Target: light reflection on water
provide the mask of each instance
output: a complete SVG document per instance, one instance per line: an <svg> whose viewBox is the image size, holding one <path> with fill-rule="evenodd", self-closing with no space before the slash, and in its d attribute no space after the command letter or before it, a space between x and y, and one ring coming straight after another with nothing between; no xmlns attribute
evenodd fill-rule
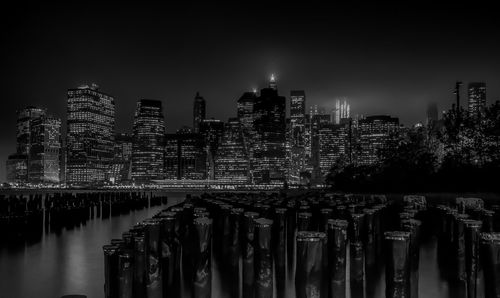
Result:
<svg viewBox="0 0 500 298"><path fill-rule="evenodd" d="M102 246L109 243L112 238L121 238L122 233L138 222L152 216L158 211L183 200L186 194L168 194L168 204L131 212L125 215L120 215L105 219L95 219L87 221L85 225L69 229L63 229L60 234L52 233L43 234L39 242L27 245L12 247L0 246L0 298L7 298L42 297L55 298L70 294L83 294L90 298L103 297L104 269Z"/></svg>

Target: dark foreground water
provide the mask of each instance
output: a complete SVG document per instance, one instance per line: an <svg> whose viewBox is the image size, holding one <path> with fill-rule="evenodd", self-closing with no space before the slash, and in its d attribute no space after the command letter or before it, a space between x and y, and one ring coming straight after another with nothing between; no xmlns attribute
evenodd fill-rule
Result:
<svg viewBox="0 0 500 298"><path fill-rule="evenodd" d="M106 219L97 218L87 221L84 225L62 230L56 233L48 231L43 232L40 238L27 244L0 243L0 298L33 297L57 298L69 294L83 294L90 298L99 298L104 297L103 285L104 281L104 270L102 246L109 243L111 238L120 238L123 232L127 230L137 222L150 217L160 210L183 200L186 195L182 193L168 194L168 204L132 212L125 215L116 216ZM463 290L457 285L446 281L447 267L439 266L437 238L433 236L426 239L422 243L420 252L419 297L463 297ZM385 297L385 271L383 265L378 268L368 271L366 276L365 297ZM217 264L213 263L214 276L212 284L212 297L227 297L217 273ZM287 276L288 297L294 297L294 291L293 276ZM482 288L483 281L481 276L478 282L479 286L479 297L484 297Z"/></svg>
<svg viewBox="0 0 500 298"><path fill-rule="evenodd" d="M86 224L69 229L64 228L58 233L47 231L41 234L41 238L29 244L9 243L0 243L0 298L36 298L40 297L55 298L70 294L83 294L90 298L95 297L99 298L104 297L103 285L104 281L104 267L102 246L109 243L112 238L121 238L123 232L127 230L136 223L152 216L160 210L185 199L185 194L179 193L168 194L168 203L162 206L158 206L131 212L125 215L114 216L106 219L99 218L87 221Z"/></svg>

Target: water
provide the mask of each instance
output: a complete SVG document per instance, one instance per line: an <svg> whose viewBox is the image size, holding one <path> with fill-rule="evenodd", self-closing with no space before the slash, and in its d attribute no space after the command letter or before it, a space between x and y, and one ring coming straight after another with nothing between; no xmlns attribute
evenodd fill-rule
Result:
<svg viewBox="0 0 500 298"><path fill-rule="evenodd" d="M83 294L90 298L99 298L104 296L104 267L102 246L109 243L111 238L121 238L122 233L138 222L152 216L160 210L185 198L185 194L177 193L168 195L168 204L130 212L129 214L117 216L106 219L95 219L87 221L85 225L69 229L63 229L59 234L53 233L43 233L40 240L30 244L6 247L2 242L0 246L0 298L7 298L42 297L55 298L70 294Z"/></svg>
<svg viewBox="0 0 500 298"><path fill-rule="evenodd" d="M105 219L97 219L89 220L86 224L70 229L64 229L58 233L42 233L40 238L27 244L6 247L5 243L0 244L0 298L35 297L57 298L69 294L83 294L90 298L98 298L103 297L104 273L102 246L109 243L111 238L118 238L135 223L151 216L170 205L181 201L186 195L182 193L167 194L169 199L168 205L159 206ZM437 254L437 240L435 236L424 239L420 251L419 297L464 297L461 293L457 293L459 287L446 281L445 277L446 269L439 266ZM380 298L385 297L385 272L383 266L375 270L367 273L365 297L369 298L373 297ZM212 297L227 297L226 291L222 290L220 278L216 271L217 264L213 263ZM287 281L288 296L294 297L294 289L293 277L288 276ZM480 276L478 297L484 297L482 276Z"/></svg>

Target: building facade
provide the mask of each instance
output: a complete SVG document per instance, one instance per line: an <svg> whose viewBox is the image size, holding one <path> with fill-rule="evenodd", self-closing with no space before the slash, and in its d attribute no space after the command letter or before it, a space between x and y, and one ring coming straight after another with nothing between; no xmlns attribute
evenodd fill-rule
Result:
<svg viewBox="0 0 500 298"><path fill-rule="evenodd" d="M214 180L215 178L215 158L218 153L224 131L224 122L220 120L211 118L213 119L204 119L200 124L199 132L204 138L205 149L207 158L207 174L209 179Z"/></svg>
<svg viewBox="0 0 500 298"><path fill-rule="evenodd" d="M165 144L165 175L167 180L202 180L207 178L206 153L205 139L201 134L192 132L190 128L182 128L174 134L167 134Z"/></svg>
<svg viewBox="0 0 500 298"><path fill-rule="evenodd" d="M470 117L474 119L478 119L482 114L486 105L486 84L483 82L473 82L468 84L468 113Z"/></svg>
<svg viewBox="0 0 500 298"><path fill-rule="evenodd" d="M324 125L319 129L318 134L319 156L319 166L323 179L325 178L331 168L339 159L347 156L348 152L349 123L344 123L342 124L330 124Z"/></svg>
<svg viewBox="0 0 500 298"><path fill-rule="evenodd" d="M253 173L255 184L277 184L284 183L286 178L286 171L285 166L286 153L285 149L286 141L286 100L284 96L279 96L275 82L271 79L270 88L265 88L261 90L260 95L256 99L254 107L254 125L256 136L256 140L254 146L254 157L255 161Z"/></svg>
<svg viewBox="0 0 500 298"><path fill-rule="evenodd" d="M162 101L158 100L146 99L142 99L137 102L134 118L133 129L132 160L131 177L134 182L139 183L148 183L154 180L159 180L164 179L164 148L165 128Z"/></svg>
<svg viewBox="0 0 500 298"><path fill-rule="evenodd" d="M200 123L204 120L206 119L206 102L204 98L197 92L195 98L194 97L193 112L193 129L195 133L199 132Z"/></svg>
<svg viewBox="0 0 500 298"><path fill-rule="evenodd" d="M111 163L107 180L113 183L125 183L130 182L131 178L132 149L133 147L133 135L126 133L118 133L115 135L114 154L113 160Z"/></svg>
<svg viewBox="0 0 500 298"><path fill-rule="evenodd" d="M113 158L114 135L115 123L115 98L100 91L96 83L90 86L84 85L74 89L69 89L67 93L67 162L66 166L67 172L66 179L68 184L87 184L104 183L109 165Z"/></svg>
<svg viewBox="0 0 500 298"><path fill-rule="evenodd" d="M61 131L61 120L57 118L44 116L33 120L31 127L31 148L29 153L28 172L28 178L31 183L60 183L60 177Z"/></svg>
<svg viewBox="0 0 500 298"><path fill-rule="evenodd" d="M243 131L238 118L230 118L225 125L224 132L221 144L215 159L215 180L216 180L230 184L244 184L249 182L249 159L244 146Z"/></svg>
<svg viewBox="0 0 500 298"><path fill-rule="evenodd" d="M362 165L371 165L377 163L379 160L379 151L385 149L389 142L397 136L399 128L399 120L398 118L385 115L379 115L375 116L367 116L366 118L359 120L358 125L361 150L360 155L357 162Z"/></svg>
<svg viewBox="0 0 500 298"><path fill-rule="evenodd" d="M240 123L242 129L244 145L246 153L249 159L250 165L249 171L250 181L253 182L253 175L254 153L255 134L254 121L254 106L257 95L255 90L255 92L246 92L238 99L237 104L237 117Z"/></svg>
<svg viewBox="0 0 500 298"><path fill-rule="evenodd" d="M31 147L31 138L33 123L40 118L45 117L46 113L46 109L30 106L18 111L17 110L16 131L16 149L15 153L9 156L6 162L7 182L22 183L27 183L29 180L29 160Z"/></svg>

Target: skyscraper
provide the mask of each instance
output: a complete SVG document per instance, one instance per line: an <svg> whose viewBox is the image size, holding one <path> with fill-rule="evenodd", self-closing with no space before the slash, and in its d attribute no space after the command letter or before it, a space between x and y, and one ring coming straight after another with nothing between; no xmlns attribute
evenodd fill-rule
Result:
<svg viewBox="0 0 500 298"><path fill-rule="evenodd" d="M327 124L322 126L318 131L319 159L319 167L323 178L327 175L330 169L338 160L340 158L347 155L348 149L348 135L349 123L335 124Z"/></svg>
<svg viewBox="0 0 500 298"><path fill-rule="evenodd" d="M190 128L184 127L176 132L175 134L166 134L165 151L165 169L166 179L187 180L199 180L206 179L207 170L206 165L206 153L205 149L204 138L201 134L192 132Z"/></svg>
<svg viewBox="0 0 500 298"><path fill-rule="evenodd" d="M207 157L207 164L208 176L211 180L215 179L215 161L214 159L217 154L218 149L221 142L222 137L224 130L224 123L220 120L211 118L213 119L205 119L200 123L199 132L204 138L204 142L206 147Z"/></svg>
<svg viewBox="0 0 500 298"><path fill-rule="evenodd" d="M201 122L206 119L206 102L204 98L197 92L195 98L194 97L193 112L193 129L195 133L199 133L199 127Z"/></svg>
<svg viewBox="0 0 500 298"><path fill-rule="evenodd" d="M255 90L255 92L246 92L238 99L237 104L237 117L239 120L242 130L245 150L250 162L249 169L250 180L253 181L253 174L254 154L253 152L255 139L254 118L254 106L257 95Z"/></svg>
<svg viewBox="0 0 500 298"><path fill-rule="evenodd" d="M246 92L237 100L237 117L242 127L245 136L252 134L250 133L253 129L253 112L255 100L257 96L255 92Z"/></svg>
<svg viewBox="0 0 500 298"><path fill-rule="evenodd" d="M215 178L216 180L230 184L238 184L247 183L249 180L249 160L244 147L243 134L242 128L238 118L230 118L225 125L222 141L215 160Z"/></svg>
<svg viewBox="0 0 500 298"><path fill-rule="evenodd" d="M340 124L342 119L348 119L350 116L350 106L347 102L347 101L346 97L342 99L337 99L333 115L332 116L332 122L335 124Z"/></svg>
<svg viewBox="0 0 500 298"><path fill-rule="evenodd" d="M83 85L75 89L69 89L67 93L68 98L67 105L67 176L66 174L67 183L74 184L79 184L100 183L104 182L109 163L113 157L114 134L115 124L115 101L113 97L100 91L96 84L92 84L91 86Z"/></svg>
<svg viewBox="0 0 500 298"><path fill-rule="evenodd" d="M359 163L365 165L370 165L376 163L378 160L378 155L381 150L385 149L391 139L396 137L399 127L399 119L394 117L383 115L379 115L375 116L368 116L364 119L359 120L361 153L359 157Z"/></svg>
<svg viewBox="0 0 500 298"><path fill-rule="evenodd" d="M479 118L483 112L486 105L486 84L483 82L473 82L468 84L468 110L469 116L475 119Z"/></svg>
<svg viewBox="0 0 500 298"><path fill-rule="evenodd" d="M290 96L290 113L292 136L292 144L295 146L304 146L305 119L306 117L306 101L305 92L302 90L292 90Z"/></svg>
<svg viewBox="0 0 500 298"><path fill-rule="evenodd" d="M29 106L17 112L16 135L16 152L8 157L6 162L7 178L7 182L26 183L29 179L29 160L31 147L31 137L33 124L35 120L45 116L46 112L45 109Z"/></svg>
<svg viewBox="0 0 500 298"><path fill-rule="evenodd" d="M60 183L60 160L61 138L61 120L53 117L42 116L34 120L31 124L31 147L29 152L28 175L29 182L34 183Z"/></svg>
<svg viewBox="0 0 500 298"><path fill-rule="evenodd" d="M137 102L134 118L133 131L132 160L132 168L131 177L134 182L143 183L148 183L152 180L159 179L164 179L164 145L165 129L162 102L158 100L142 99Z"/></svg>
<svg viewBox="0 0 500 298"><path fill-rule="evenodd" d="M30 106L17 112L17 118L17 135L16 133L17 145L16 152L17 154L28 155L31 147L31 127L34 120L46 115L46 109Z"/></svg>
<svg viewBox="0 0 500 298"><path fill-rule="evenodd" d="M301 177L301 172L305 171L306 161L306 147L309 143L306 139L307 136L306 131L306 98L304 90L292 90L290 94L290 121L289 128L287 124L287 171L288 169L287 180L290 185L295 185L300 183Z"/></svg>
<svg viewBox="0 0 500 298"><path fill-rule="evenodd" d="M254 109L254 124L256 135L256 141L254 145L254 154L255 162L253 175L255 184L284 183L286 176L286 171L284 167L286 155L285 149L286 135L286 100L284 96L279 96L274 81L274 88L265 88L261 90L260 96L256 98Z"/></svg>

